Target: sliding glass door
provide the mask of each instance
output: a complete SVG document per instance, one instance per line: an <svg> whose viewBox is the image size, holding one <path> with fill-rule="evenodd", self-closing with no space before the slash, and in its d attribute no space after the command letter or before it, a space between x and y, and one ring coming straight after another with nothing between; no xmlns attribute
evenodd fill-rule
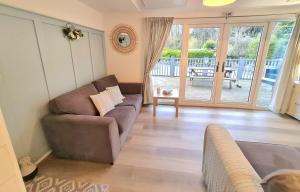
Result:
<svg viewBox="0 0 300 192"><path fill-rule="evenodd" d="M159 87L162 89L170 89L170 88L179 90L180 80L180 74L181 68L180 61L182 45L182 41L183 27L182 25L174 24L171 29L170 33L160 58L151 72L152 78L152 84L154 89L157 89Z"/></svg>
<svg viewBox="0 0 300 192"><path fill-rule="evenodd" d="M191 100L203 102L213 102L215 97L216 75L215 75L220 55L220 50L222 29L222 25L218 26L209 25L203 26L190 26L188 30L188 48L186 73L185 88L185 92L184 99Z"/></svg>
<svg viewBox="0 0 300 192"><path fill-rule="evenodd" d="M270 104L272 99L275 86L278 81L281 70L285 62L286 54L291 35L294 27L295 21L275 21L277 22L272 22L270 28L271 33L268 45L265 50L266 51L266 57L262 63L262 72L260 78L260 82L256 104L257 107L268 107Z"/></svg>
<svg viewBox="0 0 300 192"><path fill-rule="evenodd" d="M240 105L247 106L252 105L257 76L265 38L267 26L265 23L241 23L237 24L201 25L186 25L184 43L186 43L183 56L188 58L182 58L183 64L182 78L181 95L183 100L189 103L198 103L215 105L230 106Z"/></svg>
<svg viewBox="0 0 300 192"><path fill-rule="evenodd" d="M264 31L267 29L266 24L231 24L226 26L226 37L223 48L225 56L223 56L223 60L221 70L219 85L220 97L218 100L219 103L230 104L238 104L249 105L251 104L255 83L255 79L257 75L259 67L259 63L262 53L262 49L264 41Z"/></svg>

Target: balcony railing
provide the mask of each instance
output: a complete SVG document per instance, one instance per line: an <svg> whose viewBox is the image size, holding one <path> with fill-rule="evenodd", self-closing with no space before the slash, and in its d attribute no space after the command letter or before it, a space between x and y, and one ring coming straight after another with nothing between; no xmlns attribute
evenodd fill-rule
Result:
<svg viewBox="0 0 300 192"><path fill-rule="evenodd" d="M178 77L180 76L180 58L160 58L159 62L158 62L154 68L151 73L154 76ZM237 77L240 79L252 79L254 74L255 67L256 61L255 59L250 59L240 58L238 59L227 59L226 62L225 67L231 67L236 69L237 73ZM189 71L189 67L215 67L216 63L216 62L215 58L189 58L188 61L188 65L187 74L188 78L190 74ZM267 59L266 62L265 68L265 72L269 69L280 69L283 62L283 59Z"/></svg>

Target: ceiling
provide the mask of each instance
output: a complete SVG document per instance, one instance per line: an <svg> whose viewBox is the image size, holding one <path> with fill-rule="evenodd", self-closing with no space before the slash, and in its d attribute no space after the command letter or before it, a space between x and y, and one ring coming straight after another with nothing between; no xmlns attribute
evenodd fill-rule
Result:
<svg viewBox="0 0 300 192"><path fill-rule="evenodd" d="M202 5L202 0L79 0L83 3L101 12L140 12L144 11L148 12L155 11L199 11L222 10L226 10L230 9L233 10L255 8L274 8L284 6L291 6L300 5L300 0L238 0L234 3L230 5L222 7L214 8L206 7Z"/></svg>

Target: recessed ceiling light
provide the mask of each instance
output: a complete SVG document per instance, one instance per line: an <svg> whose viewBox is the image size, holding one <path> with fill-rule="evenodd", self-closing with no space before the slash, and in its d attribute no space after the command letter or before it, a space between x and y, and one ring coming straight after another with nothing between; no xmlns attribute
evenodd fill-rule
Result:
<svg viewBox="0 0 300 192"><path fill-rule="evenodd" d="M203 0L203 5L206 6L216 7L219 6L223 6L234 3L236 0Z"/></svg>

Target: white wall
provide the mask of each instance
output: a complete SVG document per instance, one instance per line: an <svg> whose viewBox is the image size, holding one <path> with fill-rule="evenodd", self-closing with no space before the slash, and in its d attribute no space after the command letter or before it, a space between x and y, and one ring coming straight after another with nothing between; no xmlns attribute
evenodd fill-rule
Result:
<svg viewBox="0 0 300 192"><path fill-rule="evenodd" d="M143 45L143 39L144 41L143 34L142 19L140 16L124 14L109 14L104 19L105 30L106 50L107 72L110 74L116 74L119 81L124 82L141 82L143 75L143 52L144 54ZM111 42L111 33L114 27L119 24L125 24L133 26L137 34L137 45L136 49L132 52L127 54L121 53L115 50Z"/></svg>
<svg viewBox="0 0 300 192"><path fill-rule="evenodd" d="M78 24L89 27L102 30L104 29L102 17L102 14L93 9L89 7L77 0L0 0L0 4L2 4L32 12L51 17L72 22Z"/></svg>

